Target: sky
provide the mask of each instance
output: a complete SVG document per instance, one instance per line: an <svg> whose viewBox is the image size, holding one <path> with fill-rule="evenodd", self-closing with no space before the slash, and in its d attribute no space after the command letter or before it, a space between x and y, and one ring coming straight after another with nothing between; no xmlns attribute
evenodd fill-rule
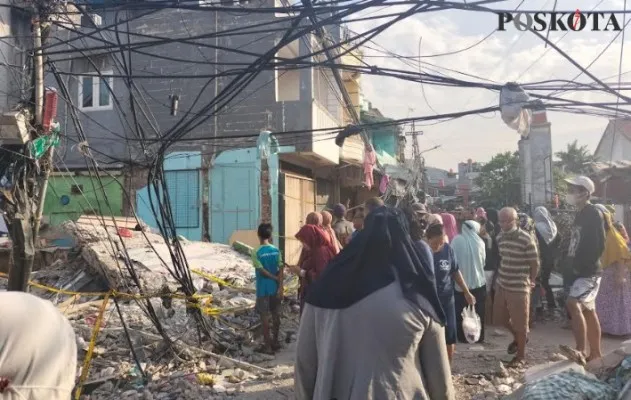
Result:
<svg viewBox="0 0 631 400"><path fill-rule="evenodd" d="M370 65L419 71L418 58L405 60L387 55L386 51L405 57L422 57L421 71L433 73L440 72L452 77L472 81L481 80L458 74L461 72L501 84L512 81L520 83L538 82L553 79L573 80L581 71L531 32L522 32L509 25L505 31L497 31L482 43L466 51L451 55L439 55L464 49L478 42L497 28L496 14L454 10L417 14L387 29L363 48L365 61ZM424 154L428 166L457 170L457 163L471 159L478 162L487 162L496 153L517 150L518 134L505 125L498 112L481 115L474 115L436 124L416 123L416 130L423 130L419 140L421 151L440 145L440 148ZM387 116L395 119L455 112L499 105L499 93L480 88L450 88L383 77L362 75L362 96ZM575 140L594 151L608 122L606 117L581 115L549 111L548 119L551 123L553 152L559 151ZM581 32L549 32L549 39L584 67L593 62L618 32L593 32L585 30ZM622 39L621 34L588 70L606 83L617 84ZM592 11L597 4L595 11L623 10L626 0L557 0L557 10L573 10ZM569 93L559 97L590 102L615 102L615 96L594 92ZM631 81L631 46L626 46L631 40L631 31L626 35L622 68L622 82ZM520 10L552 11L555 0L525 0ZM350 27L358 33L376 26L376 21L351 23ZM521 2L509 0L490 5L494 9L515 9ZM372 15L393 12L392 8L367 11ZM594 83L584 75L576 81ZM622 26L624 17L621 12L616 18Z"/></svg>

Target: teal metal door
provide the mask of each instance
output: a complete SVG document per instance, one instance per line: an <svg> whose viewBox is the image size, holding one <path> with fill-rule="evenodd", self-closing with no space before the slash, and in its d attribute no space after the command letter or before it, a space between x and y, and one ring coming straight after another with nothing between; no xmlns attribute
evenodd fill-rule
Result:
<svg viewBox="0 0 631 400"><path fill-rule="evenodd" d="M200 170L176 170L176 171L165 171L165 179L169 194L170 203L177 234L181 235L190 240L198 241L202 239L201 211ZM150 206L149 193L149 187L140 188L136 193L137 214L145 223L152 227L157 228L157 223ZM152 199L157 200L157 196L154 192Z"/></svg>
<svg viewBox="0 0 631 400"><path fill-rule="evenodd" d="M200 228L199 179L199 171L195 170L182 170L180 171L169 171L165 172L165 179L167 186L171 208L176 229L185 229L190 230Z"/></svg>
<svg viewBox="0 0 631 400"><path fill-rule="evenodd" d="M211 171L211 213L210 217L211 233L211 241L221 243L227 243L234 232L240 230L256 230L259 217L259 192L260 188L257 169L254 162L229 165L215 165Z"/></svg>

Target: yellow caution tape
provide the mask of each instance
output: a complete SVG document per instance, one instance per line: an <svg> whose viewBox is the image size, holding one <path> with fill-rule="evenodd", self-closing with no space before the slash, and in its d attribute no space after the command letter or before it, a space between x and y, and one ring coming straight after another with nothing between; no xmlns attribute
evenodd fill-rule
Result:
<svg viewBox="0 0 631 400"><path fill-rule="evenodd" d="M89 371L92 357L98 336L102 323L104 314L110 299L110 293L107 293L100 308L98 316L95 322L90 341L87 353L85 357L79 382L75 394L75 400L79 400L80 398L83 384L87 378Z"/></svg>

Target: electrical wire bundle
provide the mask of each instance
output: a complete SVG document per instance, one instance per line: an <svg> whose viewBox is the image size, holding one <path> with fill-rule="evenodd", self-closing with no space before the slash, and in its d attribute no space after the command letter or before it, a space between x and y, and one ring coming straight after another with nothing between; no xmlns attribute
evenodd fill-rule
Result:
<svg viewBox="0 0 631 400"><path fill-rule="evenodd" d="M215 130L211 136L193 136L212 119L233 112L245 99L238 98L252 88L256 78L269 71L298 71L315 67L397 79L427 85L499 92L504 85L451 68L445 73L436 65L420 70L387 68L363 62L359 65L345 65L340 60L363 46L374 46L374 39L392 25L421 13L455 9L480 12L494 12L485 6L501 0L484 0L466 4L433 0L339 0L307 2L278 7L228 6L222 1L174 1L158 0L150 2L112 2L91 8L114 14L114 22L94 29L79 29L71 19L77 16L90 17L84 4L75 2L78 14L50 20L59 32L67 32L68 39L52 34L41 49L48 59L47 69L56 79L76 136L66 133L63 137L66 144L79 145L93 183L93 190L101 193L104 210L112 207L100 176L114 166L127 168L130 174L139 169L147 169L150 206L160 232L169 248L170 264L163 260L163 264L188 298L192 299L196 292L187 260L178 235L164 165L167 155L182 144L200 141L211 145L210 155L216 155L219 151L254 143L258 134L221 135ZM521 84L534 99L545 100L548 110L603 116L629 116L629 110L619 108L619 100L631 100L620 92L631 89L630 83L608 84L596 77L538 32L532 32L596 82L589 84L559 80ZM240 16L262 15L263 21L221 30L192 34L181 15L186 37L168 37L140 32L135 26L158 13L182 11ZM88 75L97 77L104 82L124 131L117 132L97 121L75 104L69 89L69 80ZM172 108L172 104L162 104L143 88L143 81L162 78L203 81L187 110L178 111L179 117L170 128L161 127L153 112L156 106L166 109ZM375 27L341 40L324 40L293 58L279 57L279 51L297 40L310 42L313 35L324 36L341 24L374 19ZM196 65L214 65L215 72L211 74L176 73L155 74L137 71L133 60L140 57L166 61L176 65L185 64L181 72ZM499 107L492 106L451 113L422 116L358 125L359 129L423 121L444 121L498 111ZM91 144L82 122L87 120L127 144L128 159ZM296 144L333 139L343 128L274 131L275 136ZM190 314L198 324L200 340L209 339L217 346L228 339L208 324L197 307L189 307ZM598 91L616 96L617 102L589 103L558 97L559 92ZM200 60L185 60L151 51L165 45L191 46L202 56ZM123 243L121 248L110 238L113 253L124 253L122 268L131 276L136 291L144 293L138 275ZM12 164L14 181L22 181L25 188L33 166L15 159ZM172 343L148 300L139 303L168 344ZM369 9L401 6L404 11L370 17L361 14ZM117 73L105 75L95 60L108 54ZM238 56L238 61L221 61L216 57L206 57L203 49ZM221 39L225 41L241 37L255 37L253 41L239 47L218 44ZM243 49L257 45L257 41L270 37L277 38L273 46L256 51ZM121 79L126 91L125 98L118 96L109 83L109 78ZM73 71L73 66L77 59L87 63L97 74ZM210 99L206 91L220 79L224 82ZM130 203L135 202L121 184ZM459 80L449 74L453 73L466 77ZM388 56L399 56L386 50ZM272 17L280 12L285 16Z"/></svg>

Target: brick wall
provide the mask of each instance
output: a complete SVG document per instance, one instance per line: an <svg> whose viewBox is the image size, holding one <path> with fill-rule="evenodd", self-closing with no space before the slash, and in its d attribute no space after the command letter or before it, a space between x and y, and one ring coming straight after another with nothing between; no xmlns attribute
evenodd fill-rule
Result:
<svg viewBox="0 0 631 400"><path fill-rule="evenodd" d="M143 168L133 167L135 168L126 168L124 171L123 216L133 216L132 204L135 208L136 202L136 191L146 186L147 186L148 170Z"/></svg>

